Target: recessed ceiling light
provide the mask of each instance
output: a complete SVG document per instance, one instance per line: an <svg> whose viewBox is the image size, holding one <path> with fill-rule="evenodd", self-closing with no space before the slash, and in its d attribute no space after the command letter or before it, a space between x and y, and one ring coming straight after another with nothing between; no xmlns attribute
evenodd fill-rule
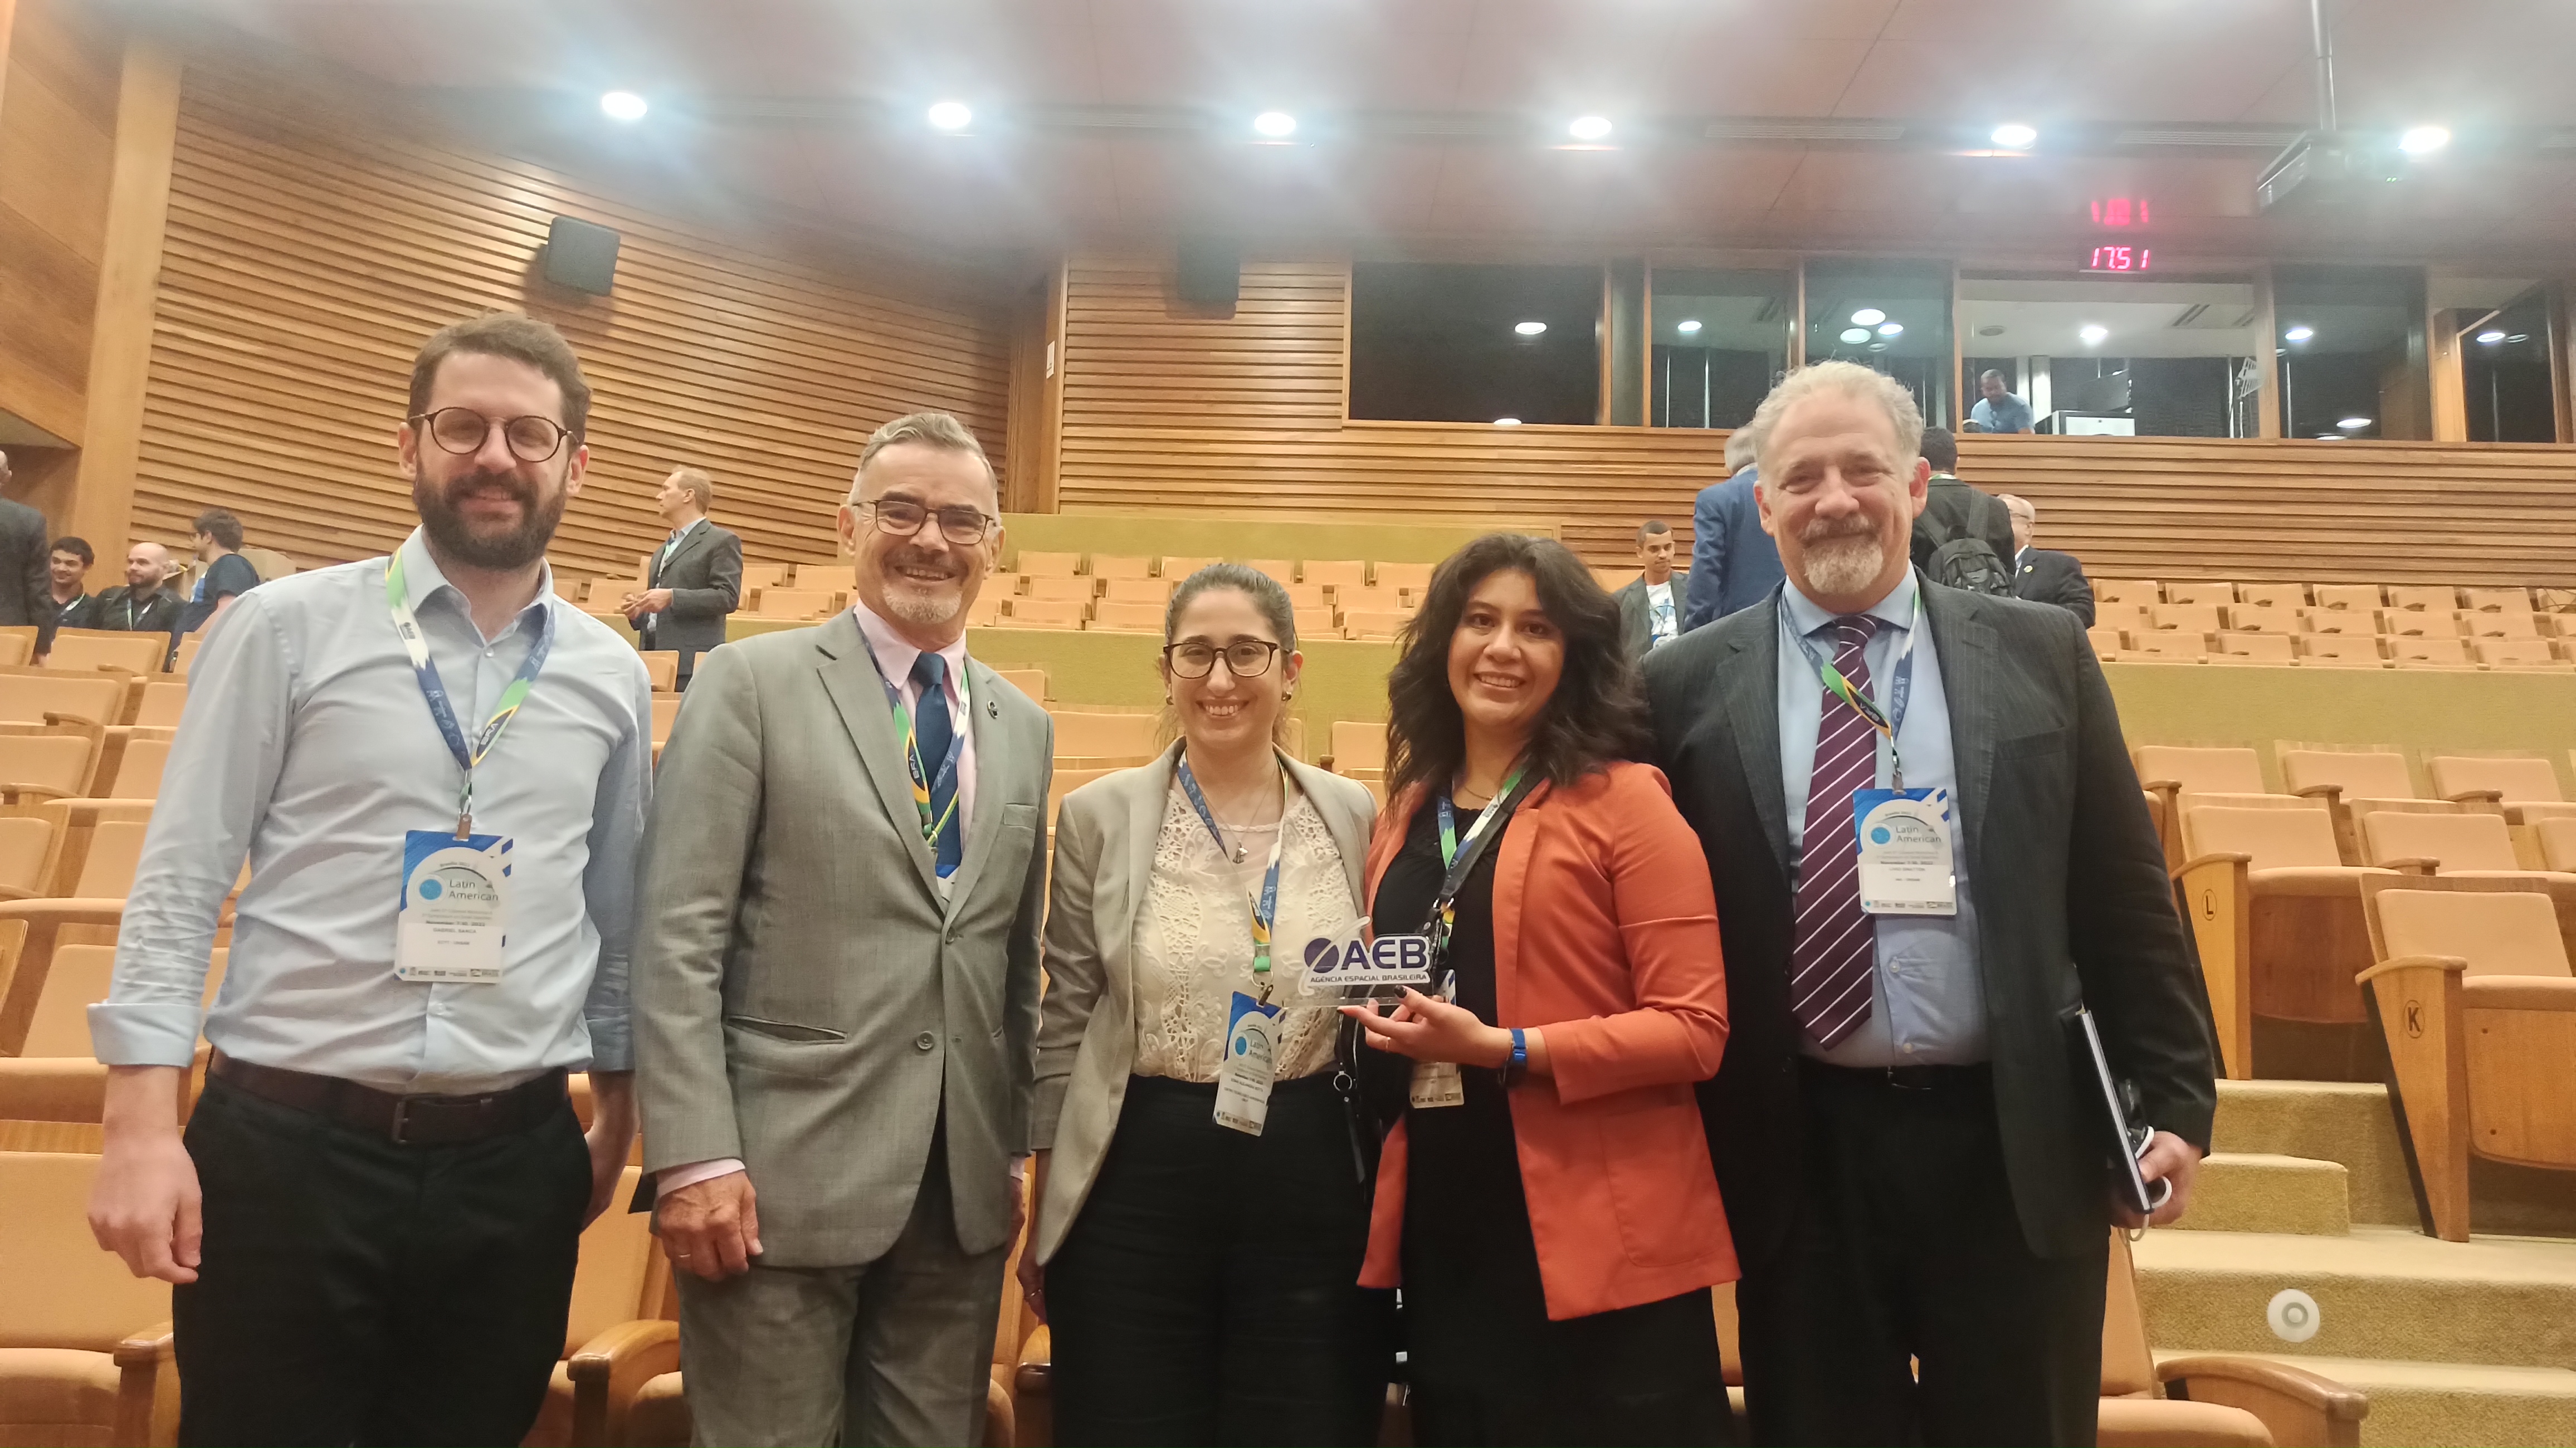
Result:
<svg viewBox="0 0 2576 1448"><path fill-rule="evenodd" d="M1521 419L1514 416L1504 416L1494 419L1494 425L1501 426L1516 426L1521 425Z"/></svg>
<svg viewBox="0 0 2576 1448"><path fill-rule="evenodd" d="M1976 330L1977 335L1981 337L1995 337L2003 335L2007 328L2002 324L1988 323L1979 326Z"/></svg>
<svg viewBox="0 0 2576 1448"><path fill-rule="evenodd" d="M1252 124L1255 131L1266 137L1283 138L1295 133L1297 122L1293 116L1285 112L1273 110L1261 113L1254 118Z"/></svg>
<svg viewBox="0 0 2576 1448"><path fill-rule="evenodd" d="M972 122L973 116L971 109L961 101L945 100L931 105L926 114L929 125L944 131L960 131Z"/></svg>
<svg viewBox="0 0 2576 1448"><path fill-rule="evenodd" d="M641 119L647 112L647 102L639 95L625 90L613 90L602 95L599 103L601 111L610 118L623 122L631 122Z"/></svg>
<svg viewBox="0 0 2576 1448"><path fill-rule="evenodd" d="M1543 321L1530 320L1516 323L1514 329L1520 336L1533 337L1542 334L1547 330L1547 324Z"/></svg>
<svg viewBox="0 0 2576 1448"><path fill-rule="evenodd" d="M2374 420L2370 417L2357 415L2341 418L2336 426L2347 431L2357 431L2370 426Z"/></svg>
<svg viewBox="0 0 2576 1448"><path fill-rule="evenodd" d="M2098 345L2107 339L2109 335L2108 328L2099 324L2086 324L2079 329L2079 339L2087 346Z"/></svg>
<svg viewBox="0 0 2576 1448"><path fill-rule="evenodd" d="M1868 341L1871 334L1866 328L1856 326L1840 332L1840 340L1847 344L1856 344Z"/></svg>
<svg viewBox="0 0 2576 1448"><path fill-rule="evenodd" d="M2475 340L2482 344L2492 345L2506 341L2507 334L2501 330L2491 330L2479 333Z"/></svg>
<svg viewBox="0 0 2576 1448"><path fill-rule="evenodd" d="M2290 326L2283 334L2285 340L2295 343L2307 341L2314 336L2314 328L2303 324Z"/></svg>
<svg viewBox="0 0 2576 1448"><path fill-rule="evenodd" d="M1868 346L1868 350L1872 352L1883 352L1889 349L1890 344L1884 341L1873 341Z"/></svg>
<svg viewBox="0 0 2576 1448"><path fill-rule="evenodd" d="M1585 115L1573 119L1568 126L1569 133L1577 139L1585 141L1598 141L1610 135L1613 129L1612 124L1607 118L1597 115Z"/></svg>
<svg viewBox="0 0 2576 1448"><path fill-rule="evenodd" d="M1877 331L1879 336L1886 338L1891 338L1901 335L1905 329L1901 323L1890 321L1878 326Z"/></svg>
<svg viewBox="0 0 2576 1448"><path fill-rule="evenodd" d="M2318 433L2316 440L2331 440L2336 441L2349 440L2346 435L2338 432Z"/></svg>
<svg viewBox="0 0 2576 1448"><path fill-rule="evenodd" d="M1701 329L1702 323L1695 319L1686 319L1677 323L1676 330L1685 335L1698 333Z"/></svg>
<svg viewBox="0 0 2576 1448"><path fill-rule="evenodd" d="M1865 327L1874 326L1886 320L1886 314L1883 310L1872 307L1865 307L1854 312L1850 319L1853 324Z"/></svg>
<svg viewBox="0 0 2576 1448"><path fill-rule="evenodd" d="M2400 149L2410 155L2426 155L2444 148L2451 141L2451 134L2447 128L2437 125L2419 125L2402 132L2399 142Z"/></svg>
<svg viewBox="0 0 2576 1448"><path fill-rule="evenodd" d="M2529 334L2525 333L2508 334L2505 340L2508 344L2518 344L2529 340Z"/></svg>
<svg viewBox="0 0 2576 1448"><path fill-rule="evenodd" d="M2035 128L2027 124L2015 122L1999 125L1992 131L1990 139L1996 147L2011 150L2024 150L2032 146L2039 137Z"/></svg>

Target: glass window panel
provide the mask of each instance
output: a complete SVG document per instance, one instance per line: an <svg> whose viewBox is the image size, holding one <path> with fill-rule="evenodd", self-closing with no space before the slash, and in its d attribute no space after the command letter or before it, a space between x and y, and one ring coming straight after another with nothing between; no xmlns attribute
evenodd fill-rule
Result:
<svg viewBox="0 0 2576 1448"><path fill-rule="evenodd" d="M2258 432L2259 374L2253 362L2259 319L2253 282L2243 278L2105 279L2029 276L1962 276L1957 311L1964 352L1959 386L1967 409L1957 425L1968 431L1979 417L2011 416L2015 398L2029 407L2033 431L2046 433L2213 437L2254 436ZM1980 412L1988 372L1996 374L1996 399Z"/></svg>
<svg viewBox="0 0 2576 1448"><path fill-rule="evenodd" d="M2280 330L2278 368L2285 436L2297 438L2430 438L2430 403L2425 357L2425 296L2422 272L2412 269L2340 267L2278 267L2274 273L2274 317Z"/></svg>
<svg viewBox="0 0 2576 1448"><path fill-rule="evenodd" d="M2435 278L2428 285L2437 323L2458 335L2461 407L2469 441L2557 442L2549 363L2552 341L2544 289L2538 281Z"/></svg>
<svg viewBox="0 0 2576 1448"><path fill-rule="evenodd" d="M1892 376L1911 390L1928 423L1952 416L1950 272L1947 264L1873 259L1818 259L1806 263L1805 357L1810 363L1831 358L1857 362Z"/></svg>
<svg viewBox="0 0 2576 1448"><path fill-rule="evenodd" d="M1356 419L1493 423L1507 417L1525 423L1592 424L1600 406L1600 340L1603 276L1601 267L1487 265L1361 262L1353 266L1350 415Z"/></svg>
<svg viewBox="0 0 2576 1448"><path fill-rule="evenodd" d="M1657 268L1652 273L1651 365L1648 379L1653 426L1730 429L1745 424L1770 388L1785 374L1793 319L1793 276L1781 271Z"/></svg>

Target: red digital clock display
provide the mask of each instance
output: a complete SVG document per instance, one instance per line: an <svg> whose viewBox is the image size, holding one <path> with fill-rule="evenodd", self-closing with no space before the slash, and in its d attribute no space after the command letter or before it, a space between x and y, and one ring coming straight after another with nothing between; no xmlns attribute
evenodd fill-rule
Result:
<svg viewBox="0 0 2576 1448"><path fill-rule="evenodd" d="M2151 248L2127 244L2096 245L2090 249L2087 260L2081 270L2088 273L2106 273L2115 274L2142 273L2151 270Z"/></svg>

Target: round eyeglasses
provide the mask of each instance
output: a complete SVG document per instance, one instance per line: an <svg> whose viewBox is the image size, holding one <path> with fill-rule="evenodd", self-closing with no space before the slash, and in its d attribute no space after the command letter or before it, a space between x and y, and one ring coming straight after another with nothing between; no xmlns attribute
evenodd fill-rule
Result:
<svg viewBox="0 0 2576 1448"><path fill-rule="evenodd" d="M882 498L862 505L870 510L876 527L888 534L903 537L916 537L927 519L935 512L939 522L941 535L951 544L969 546L980 543L998 520L969 505L954 505L934 510L917 501L901 498Z"/></svg>
<svg viewBox="0 0 2576 1448"><path fill-rule="evenodd" d="M512 455L523 462L544 462L558 453L570 431L548 417L525 415L502 420L488 418L471 408L450 406L407 419L422 430L445 452L466 456L480 451L495 426L499 428Z"/></svg>
<svg viewBox="0 0 2576 1448"><path fill-rule="evenodd" d="M1223 659L1230 674L1239 679L1258 677L1268 672L1281 645L1267 640L1239 639L1222 647L1197 640L1167 645L1162 652L1172 673L1178 677L1196 679L1208 676L1219 658Z"/></svg>

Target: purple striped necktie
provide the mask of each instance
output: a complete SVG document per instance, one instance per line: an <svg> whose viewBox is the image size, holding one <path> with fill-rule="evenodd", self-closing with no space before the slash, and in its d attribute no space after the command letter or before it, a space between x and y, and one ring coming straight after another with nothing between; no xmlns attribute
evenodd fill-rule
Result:
<svg viewBox="0 0 2576 1448"><path fill-rule="evenodd" d="M1791 993L1793 1017L1819 1046L1830 1049L1866 1020L1871 1010L1875 931L1860 903L1852 794L1874 784L1877 732L1863 717L1820 685L1822 710L1807 800L1798 879ZM1833 665L1857 691L1871 687L1863 650L1880 624L1872 615L1836 617Z"/></svg>

